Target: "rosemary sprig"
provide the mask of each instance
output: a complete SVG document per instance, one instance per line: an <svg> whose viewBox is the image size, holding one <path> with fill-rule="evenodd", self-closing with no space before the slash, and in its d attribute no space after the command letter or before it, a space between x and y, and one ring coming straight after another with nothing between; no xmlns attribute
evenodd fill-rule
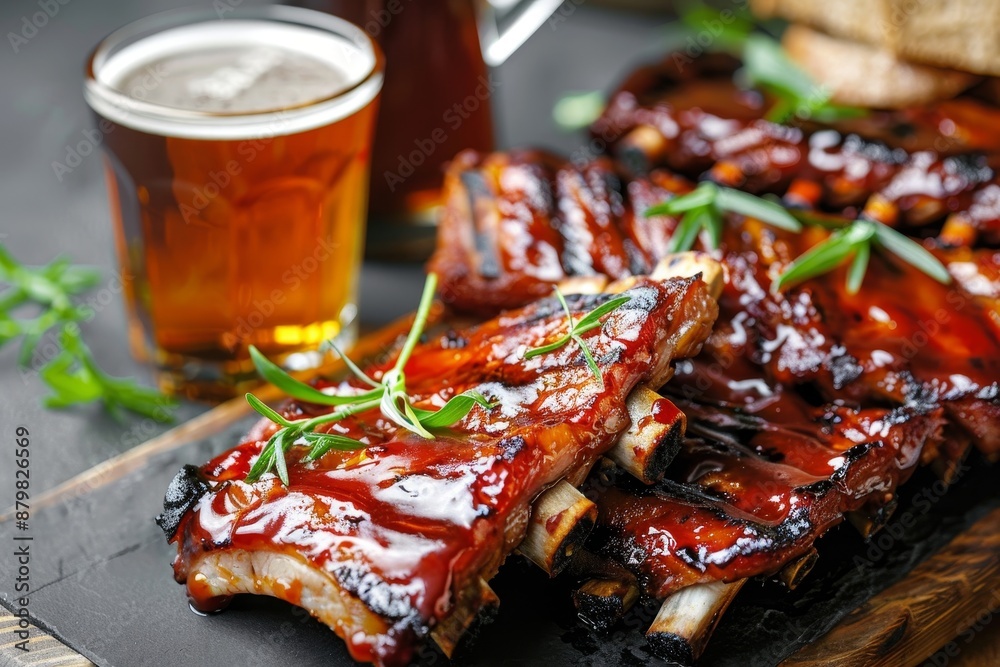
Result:
<svg viewBox="0 0 1000 667"><path fill-rule="evenodd" d="M712 38L711 48L739 55L745 43L746 37L758 27L759 22L749 9L748 4L743 6L735 5L722 10L697 1L688 1L676 5L684 38L690 38L707 32Z"/></svg>
<svg viewBox="0 0 1000 667"><path fill-rule="evenodd" d="M775 292L833 270L850 259L851 264L847 273L846 289L849 294L856 294L862 285L873 246L893 254L939 282L949 285L951 277L946 268L937 258L918 243L886 225L874 220L860 219L832 232L828 238L815 246L792 262L772 284L771 291Z"/></svg>
<svg viewBox="0 0 1000 667"><path fill-rule="evenodd" d="M630 300L630 296L622 296L616 297L604 303L588 313L578 321L575 321L564 297L557 286L554 290L554 295L559 301L567 317L568 329L567 333L552 343L526 351L523 358L528 359L549 353L566 345L571 341L576 342L583 354L590 369L596 378L603 381L602 373L582 335L601 326L600 318L613 311Z"/></svg>
<svg viewBox="0 0 1000 667"><path fill-rule="evenodd" d="M716 249L720 246L723 229L722 213L726 212L735 213L754 218L776 227L790 231L801 231L801 223L779 204L735 189L722 187L710 182L703 182L691 192L670 199L646 210L646 216L683 214L681 220L675 229L668 248L669 252L683 252L692 248L701 231L705 230L708 236L710 249Z"/></svg>
<svg viewBox="0 0 1000 667"><path fill-rule="evenodd" d="M814 119L824 122L860 117L867 113L864 109L834 104L830 100L830 91L817 83L789 59L781 45L771 37L761 34L748 34L745 40L742 52L743 67L742 74L749 85L765 90L778 99L775 104L767 113L765 118L776 123L786 123L793 117L804 119Z"/></svg>
<svg viewBox="0 0 1000 667"><path fill-rule="evenodd" d="M82 338L78 324L93 317L92 308L76 302L78 297L99 282L100 274L92 268L72 265L63 257L41 267L27 266L15 259L5 246L0 244L0 283L7 288L0 294L0 347L21 337L18 363L23 367L29 366L34 358L37 345L46 334L53 334L58 347L56 354L39 370L39 377L53 392L43 400L47 407L56 409L99 400L115 418L122 419L124 409L161 421L170 421L175 403L157 390L141 386L131 379L110 376L100 369ZM39 313L32 317L18 317L18 311L34 307Z"/></svg>
<svg viewBox="0 0 1000 667"><path fill-rule="evenodd" d="M434 437L430 430L450 426L463 418L478 404L487 409L494 407L482 394L471 390L454 396L440 410L432 411L414 408L407 393L404 369L422 335L432 305L437 281L434 273L428 275L414 321L395 364L376 382L345 356L341 356L348 368L371 389L347 394L327 394L297 380L269 360L255 348L251 347L251 356L260 375L291 397L311 403L339 407L333 412L306 419L288 420L249 392L245 397L253 409L281 427L268 441L246 478L251 483L272 469L286 486L289 482L285 453L294 445L302 441L311 448L302 461L314 461L332 449L350 451L367 447L366 443L343 435L315 431L318 426L333 423L363 412L378 409L383 416L402 428L427 439Z"/></svg>
<svg viewBox="0 0 1000 667"><path fill-rule="evenodd" d="M778 33L782 25L780 21L757 21L746 7L728 8L721 10L696 1L683 7L680 12L680 22L686 29L688 45L693 38L698 45L707 35L713 37L709 49L730 53L742 59L743 67L737 74L738 81L747 87L755 87L767 92L777 100L765 117L772 122L786 123L794 118L819 120L825 122L861 116L868 112L864 109L834 104L830 100L830 91L812 80L810 76L791 61L778 41L768 33Z"/></svg>

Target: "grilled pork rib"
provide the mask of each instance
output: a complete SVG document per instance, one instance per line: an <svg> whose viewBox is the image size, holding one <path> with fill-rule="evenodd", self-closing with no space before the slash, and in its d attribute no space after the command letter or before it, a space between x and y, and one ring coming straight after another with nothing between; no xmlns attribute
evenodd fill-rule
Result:
<svg viewBox="0 0 1000 667"><path fill-rule="evenodd" d="M760 380L741 385L744 389L729 392L730 402L677 400L688 416L689 436L662 483L647 488L622 477L611 487L592 478L587 494L599 505L598 525L590 540L591 548L633 570L647 594L662 600L688 585L716 581L734 582L750 576L775 574L786 564L811 551L815 540L853 510L882 508L917 466L925 445L937 440L942 422L939 409L922 414L911 408L854 409L833 405L813 408L794 393Z"/></svg>
<svg viewBox="0 0 1000 667"><path fill-rule="evenodd" d="M662 62L636 70L613 95L591 132L627 167L636 174L645 174L655 167L667 167L692 179L704 178L752 192L773 192L785 195L791 204L814 206L851 215L862 207L866 215L891 225L922 226L936 223L949 216L939 238L952 245L970 244L977 238L987 243L1000 244L1000 143L994 129L1000 121L1000 112L973 93L954 100L898 111L874 111L863 117L827 125L805 121L791 127L764 119L775 101L760 92L738 88L732 81L739 62L726 55L705 56L692 63L680 63L673 54Z"/></svg>
<svg viewBox="0 0 1000 667"><path fill-rule="evenodd" d="M493 595L485 584L524 536L534 498L570 474L582 475L630 424L625 399L638 384L667 377L673 360L695 354L710 331L717 307L699 280L681 279L662 282L641 280L625 293L632 299L604 317L603 325L584 336L604 376L596 379L575 343L526 361L524 351L550 342L566 331L566 318L557 300L549 298L467 330L450 332L419 346L406 367L407 384L417 408L434 409L456 393L475 388L496 405L489 409L478 406L451 429L429 441L398 429L375 411L332 424L329 428L369 443L365 450L329 453L313 463L298 462L306 448L294 447L288 456L290 483L286 488L270 473L254 484L243 481L275 426L267 420L258 424L241 444L198 469L189 466L178 475L168 494L160 524L178 548L174 574L199 609L218 609L235 593L268 594L304 607L344 638L354 658L382 665L406 665L418 641L435 630L458 623L460 630ZM610 295L567 296L577 318L607 300ZM281 409L287 418L318 414L327 408L292 402ZM375 378L391 366L390 362L367 370ZM336 389L349 392L354 385L345 383Z"/></svg>
<svg viewBox="0 0 1000 667"><path fill-rule="evenodd" d="M440 295L447 304L464 311L490 315L501 309L520 306L552 291L552 285L568 277L606 275L611 278L648 274L666 252L671 227L641 215L645 209L691 187L686 180L660 172L649 178L627 182L611 160L599 159L578 166L543 151L527 150L483 155L467 150L454 159L445 177L445 206L439 225L437 248L429 267L442 278Z"/></svg>
<svg viewBox="0 0 1000 667"><path fill-rule="evenodd" d="M597 609L609 609L593 591L607 592L620 610L636 599L627 580L607 572L628 569L649 595L663 599L686 587L736 582L727 592L704 589L718 615L745 577L773 574L795 559L808 557L817 538L853 511L884 517L892 510L895 492L920 462L954 467L972 442L991 459L1000 455L1000 254L987 248L926 246L945 263L955 282L944 287L911 266L880 252L873 253L861 292L852 296L845 290L845 267L774 294L771 282L800 255L829 236L824 227L808 226L801 234L787 233L742 216L726 215L718 257L726 274L717 326L700 356L680 364L667 392L687 415L689 436L662 482L647 488L623 474L614 485L594 474L586 488L599 507L598 526L587 545L595 555L589 589L579 591L577 599L598 599ZM482 312L513 306L556 281L572 282L627 271L645 272L665 256L678 221L668 216L644 217L646 208L692 188L686 179L661 170L631 177L608 158L574 165L548 155L523 151L508 155L464 155L452 166L446 212L432 266L443 277L444 293L455 307ZM491 183L505 183L508 163L516 163L517 197L502 187L468 192L469 174L490 173ZM544 193L529 209L517 204L524 192ZM501 298L481 298L495 284L505 285ZM657 632L658 640L673 658L669 632ZM494 252L500 243L537 252ZM506 229L506 238L482 233L492 227ZM685 640L682 653L695 654L698 648ZM700 633L711 632L710 615ZM475 198L475 216L466 205Z"/></svg>
<svg viewBox="0 0 1000 667"><path fill-rule="evenodd" d="M771 281L796 258L830 234L822 228L809 226L800 234L784 232L740 216L729 216L722 239L721 260L729 279L721 302L720 324L734 323L736 336L751 336L749 344L775 381L787 386L814 383L829 401L846 398L858 402L920 403L945 405L951 420L973 436L980 448L992 457L1000 454L1000 326L996 252L983 249L935 250L957 280L953 286L943 286L911 266L875 253L859 295L848 295L844 267L779 294L770 294ZM467 152L453 167L448 193L449 209L442 220L437 251L430 265L442 278L442 294L454 307L481 312L514 306L550 289L553 282L601 273L600 267L634 267L643 273L664 257L677 220L667 216L645 217L643 213L650 205L691 189L685 180L660 171L627 182L610 162L602 159L580 166L558 162L551 155L528 152L480 157ZM517 196L502 188L477 193L476 216L460 206L470 197L468 173L490 173L496 184L508 180L518 185ZM524 192L563 192L542 206L543 199L533 199L534 208L517 205ZM577 186L570 195L551 186L556 180L573 181ZM502 238L481 233L495 226L506 230ZM507 164L517 165L509 178L504 174ZM483 258L491 255L501 258L494 263Z"/></svg>

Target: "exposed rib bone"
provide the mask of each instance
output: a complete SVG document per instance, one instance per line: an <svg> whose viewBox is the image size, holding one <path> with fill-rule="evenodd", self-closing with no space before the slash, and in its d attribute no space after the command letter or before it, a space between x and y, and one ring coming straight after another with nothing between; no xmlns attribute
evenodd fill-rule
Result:
<svg viewBox="0 0 1000 667"><path fill-rule="evenodd" d="M664 153L669 149L669 142L661 131L650 125L639 125L623 137L619 142L616 151L620 160L633 171L640 172L646 171L659 162Z"/></svg>
<svg viewBox="0 0 1000 667"><path fill-rule="evenodd" d="M746 580L740 580L732 583L715 582L694 585L679 591L664 601L657 615L646 634L647 641L654 652L662 658L689 666L700 656L717 622Z"/></svg>
<svg viewBox="0 0 1000 667"><path fill-rule="evenodd" d="M969 438L956 433L950 433L948 438L943 441L938 456L931 461L930 466L931 470L947 485L953 484L962 473L964 461L972 450L973 446Z"/></svg>
<svg viewBox="0 0 1000 667"><path fill-rule="evenodd" d="M814 548L808 552L786 565L779 574L780 581L790 590L794 590L810 572L818 559L818 551Z"/></svg>
<svg viewBox="0 0 1000 667"><path fill-rule="evenodd" d="M693 251L670 254L660 260L649 277L658 280L664 280L676 277L690 277L700 273L702 281L709 287L710 293L714 299L718 299L724 285L724 273L722 265L706 253Z"/></svg>
<svg viewBox="0 0 1000 667"><path fill-rule="evenodd" d="M586 624L600 632L605 632L619 622L639 597L639 589L634 579L592 579L585 582L573 593L572 597L580 619Z"/></svg>
<svg viewBox="0 0 1000 667"><path fill-rule="evenodd" d="M479 579L479 586L470 586L465 589L463 599L459 600L455 611L431 631L431 637L444 654L450 658L461 639L470 626L483 614L492 612L499 604L499 599L486 582Z"/></svg>
<svg viewBox="0 0 1000 667"><path fill-rule="evenodd" d="M565 294L597 294L603 292L608 284L608 277L602 274L597 275L583 276L574 276L566 278L560 281L559 286L560 290Z"/></svg>
<svg viewBox="0 0 1000 667"><path fill-rule="evenodd" d="M884 504L874 509L868 510L859 510L847 512L846 517L851 524L855 527L864 539L869 539L887 525L898 504L898 500L894 496Z"/></svg>
<svg viewBox="0 0 1000 667"><path fill-rule="evenodd" d="M567 481L561 481L542 494L534 504L524 541L518 547L519 551L551 576L556 575L568 563L574 552L586 539L594 525L597 515L597 507Z"/></svg>
<svg viewBox="0 0 1000 667"><path fill-rule="evenodd" d="M659 480L678 451L686 429L686 416L670 401L645 387L638 387L630 394L627 405L631 421L630 427L607 454L617 465L644 483L651 484Z"/></svg>
<svg viewBox="0 0 1000 667"><path fill-rule="evenodd" d="M619 564L582 549L574 559L570 569L571 573L588 577L572 595L579 618L586 624L601 632L606 631L619 622L625 614L639 598L640 590L635 576Z"/></svg>

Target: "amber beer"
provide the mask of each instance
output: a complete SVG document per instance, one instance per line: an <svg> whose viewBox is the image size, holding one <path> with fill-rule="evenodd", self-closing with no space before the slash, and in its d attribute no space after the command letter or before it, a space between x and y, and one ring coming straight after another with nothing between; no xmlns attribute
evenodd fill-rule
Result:
<svg viewBox="0 0 1000 667"><path fill-rule="evenodd" d="M370 257L424 259L431 251L445 163L465 148L486 152L495 148L490 101L495 85L483 58L477 25L477 15L474 0L286 0L290 3L330 13L359 25L380 44L388 61L372 159L371 202L367 251Z"/></svg>
<svg viewBox="0 0 1000 667"><path fill-rule="evenodd" d="M292 0L296 4L331 13L359 25L381 45L388 61L373 155L371 198L370 254L424 256L429 249L428 236L408 226L433 222L432 210L439 202L444 163L465 148L487 152L494 148L492 116L488 99L494 88L481 51L473 0L432 1L408 0Z"/></svg>
<svg viewBox="0 0 1000 667"><path fill-rule="evenodd" d="M89 63L86 93L107 150L107 178L130 319L130 342L137 357L154 359L162 370L165 388L200 396L231 394L253 375L247 349L252 345L296 368L315 361L314 355L300 354L328 339L349 339L355 330L357 281L365 226L371 140L383 70L381 51L363 31L338 18L302 9L276 7L230 13L223 21L214 15L160 15L121 29L100 45Z"/></svg>

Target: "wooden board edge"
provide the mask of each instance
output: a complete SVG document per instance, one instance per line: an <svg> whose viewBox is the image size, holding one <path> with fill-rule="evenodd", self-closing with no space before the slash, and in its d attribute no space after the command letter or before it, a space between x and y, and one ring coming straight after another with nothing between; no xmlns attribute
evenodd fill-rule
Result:
<svg viewBox="0 0 1000 667"><path fill-rule="evenodd" d="M827 667L831 664L912 666L920 664L975 624L984 615L993 615L1000 606L1000 509L995 509L956 537L947 545L915 567L905 578L873 597L849 614L827 634L803 648L782 663L782 667Z"/></svg>
<svg viewBox="0 0 1000 667"><path fill-rule="evenodd" d="M23 622L4 607L0 607L0 664L18 667L94 667L92 662L68 646L28 621ZM27 632L27 640L24 639L22 632ZM18 647L20 643L24 649Z"/></svg>

